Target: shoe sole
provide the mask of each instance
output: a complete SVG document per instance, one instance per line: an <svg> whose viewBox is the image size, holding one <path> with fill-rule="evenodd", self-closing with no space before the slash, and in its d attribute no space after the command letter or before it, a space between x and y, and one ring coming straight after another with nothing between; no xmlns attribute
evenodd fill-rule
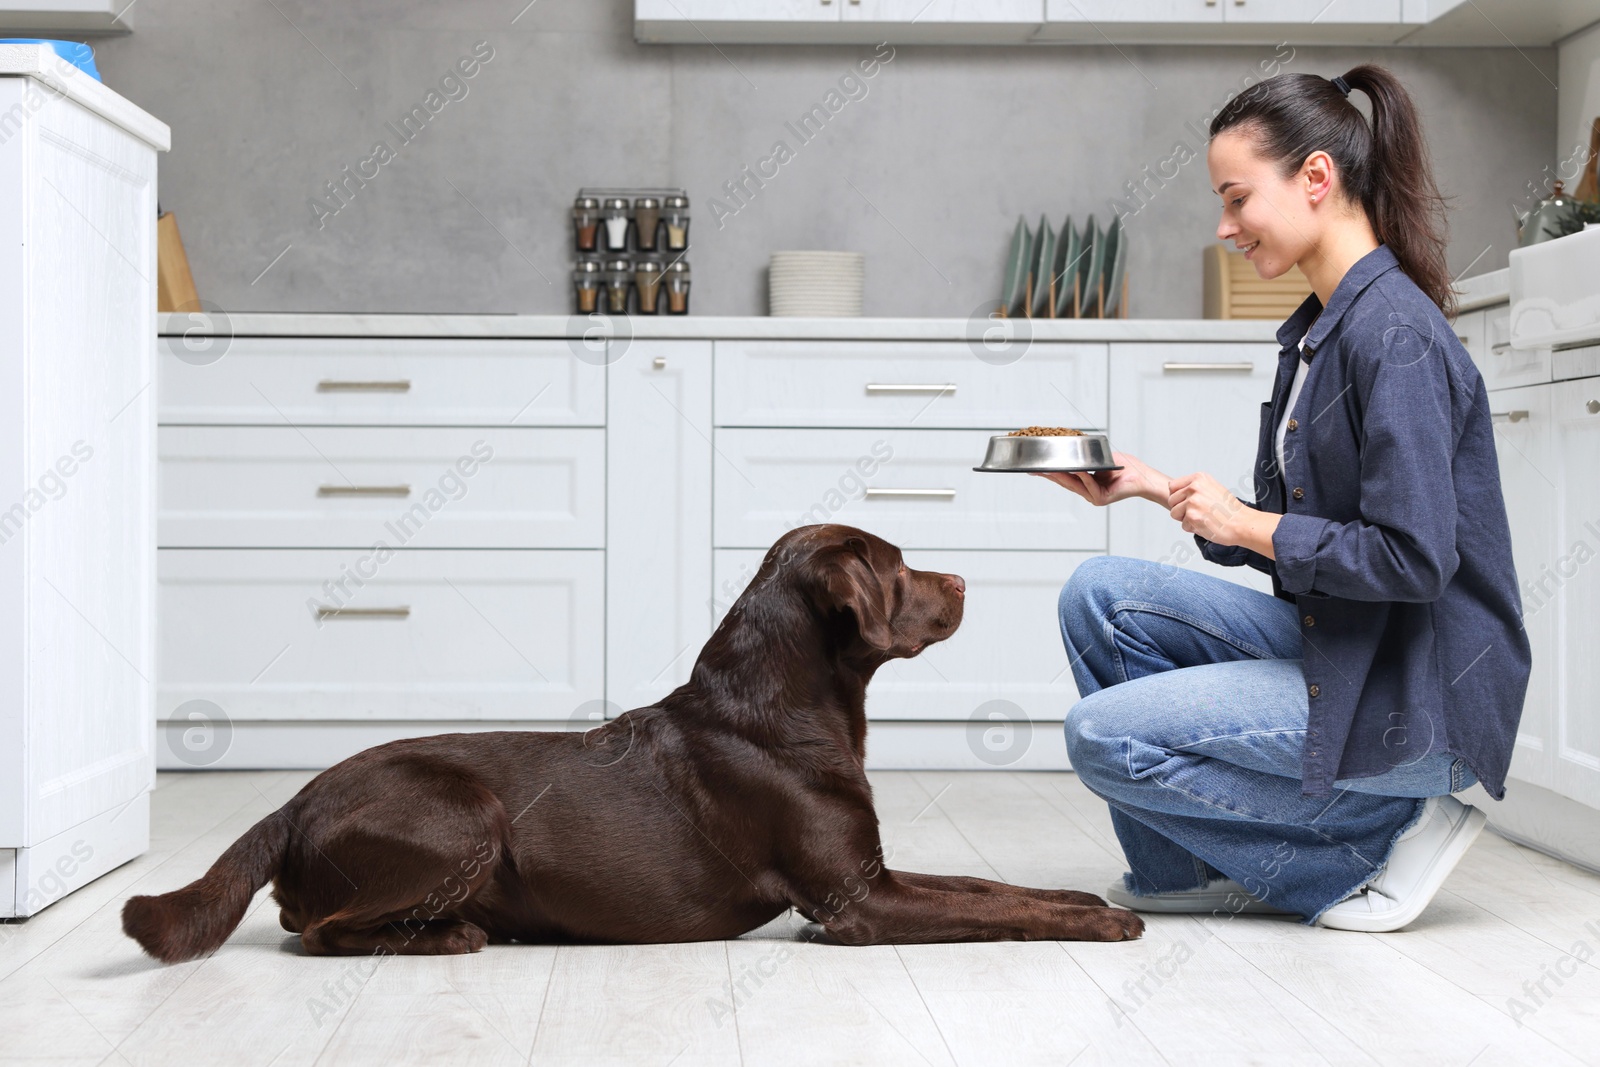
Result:
<svg viewBox="0 0 1600 1067"><path fill-rule="evenodd" d="M1446 838L1429 868L1428 876L1418 887L1407 905L1389 912L1369 915L1354 914L1334 916L1334 921L1329 922L1327 912L1316 924L1328 928L1364 932L1394 932L1415 921L1423 912L1487 823L1486 813L1472 807Z"/></svg>
<svg viewBox="0 0 1600 1067"><path fill-rule="evenodd" d="M1231 891L1195 894L1186 892L1181 898L1164 894L1140 897L1114 886L1104 893L1108 902L1139 912L1165 914L1198 914L1222 911L1237 914L1256 914L1298 917L1298 913L1285 911L1254 899L1242 907L1230 906L1230 899L1238 896L1238 891Z"/></svg>

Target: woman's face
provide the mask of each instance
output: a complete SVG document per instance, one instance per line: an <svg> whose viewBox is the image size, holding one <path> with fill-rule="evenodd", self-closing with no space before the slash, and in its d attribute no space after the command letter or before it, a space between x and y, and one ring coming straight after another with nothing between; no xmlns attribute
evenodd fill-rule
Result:
<svg viewBox="0 0 1600 1067"><path fill-rule="evenodd" d="M1234 127L1213 138L1207 151L1212 188L1222 199L1221 219L1217 232L1218 239L1245 250L1261 279L1277 278L1304 258L1315 246L1319 226L1311 211L1310 197L1312 190L1303 172L1286 179L1280 178L1275 164L1258 156L1242 127Z"/></svg>

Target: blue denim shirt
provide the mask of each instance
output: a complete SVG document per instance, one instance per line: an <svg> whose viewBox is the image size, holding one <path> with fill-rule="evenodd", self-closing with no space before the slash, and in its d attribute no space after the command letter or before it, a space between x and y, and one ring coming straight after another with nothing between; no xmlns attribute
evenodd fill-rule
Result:
<svg viewBox="0 0 1600 1067"><path fill-rule="evenodd" d="M1326 795L1336 780L1374 776L1442 750L1464 759L1493 798L1501 800L1531 668L1485 384L1447 319L1402 270L1389 247L1381 245L1349 268L1325 308L1313 293L1278 331L1281 353L1272 398L1261 406L1253 507L1283 515L1272 537L1275 560L1241 546L1220 546L1196 534L1203 557L1225 566L1249 565L1272 576L1274 595L1296 602L1300 613L1309 714L1302 768L1302 795ZM1283 471L1277 470L1275 435L1292 382L1302 336L1311 362L1285 436Z"/></svg>

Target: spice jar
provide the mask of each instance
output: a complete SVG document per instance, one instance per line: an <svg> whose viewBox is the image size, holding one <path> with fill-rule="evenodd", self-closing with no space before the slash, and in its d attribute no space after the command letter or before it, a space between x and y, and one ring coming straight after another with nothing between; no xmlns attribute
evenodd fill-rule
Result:
<svg viewBox="0 0 1600 1067"><path fill-rule="evenodd" d="M578 313L592 313L598 311L599 292L603 279L601 263L595 259L579 259L575 265L573 275Z"/></svg>
<svg viewBox="0 0 1600 1067"><path fill-rule="evenodd" d="M646 251L656 250L661 211L661 202L658 198L646 196L636 199L633 204L634 212L636 244L638 249Z"/></svg>
<svg viewBox="0 0 1600 1067"><path fill-rule="evenodd" d="M666 246L669 251L682 251L688 249L689 211L689 200L686 196L674 195L666 198L663 203L662 216L665 222Z"/></svg>
<svg viewBox="0 0 1600 1067"><path fill-rule="evenodd" d="M575 227L575 247L580 252L593 252L597 250L599 224L600 220L600 201L593 197L578 197L575 202L572 213Z"/></svg>
<svg viewBox="0 0 1600 1067"><path fill-rule="evenodd" d="M626 314L629 306L629 288L633 280L633 273L630 262L626 259L618 259L606 262L607 302L607 311L612 314Z"/></svg>
<svg viewBox="0 0 1600 1067"><path fill-rule="evenodd" d="M606 198L603 203L603 219L605 247L606 252L622 252L628 249L629 210L630 202L624 198Z"/></svg>
<svg viewBox="0 0 1600 1067"><path fill-rule="evenodd" d="M670 264L666 269L665 286L667 297L667 314L688 314L691 277L690 264L680 259Z"/></svg>
<svg viewBox="0 0 1600 1067"><path fill-rule="evenodd" d="M657 313L662 275L662 263L653 259L639 259L634 266L635 273L634 278L638 294L638 310L640 314L653 315Z"/></svg>

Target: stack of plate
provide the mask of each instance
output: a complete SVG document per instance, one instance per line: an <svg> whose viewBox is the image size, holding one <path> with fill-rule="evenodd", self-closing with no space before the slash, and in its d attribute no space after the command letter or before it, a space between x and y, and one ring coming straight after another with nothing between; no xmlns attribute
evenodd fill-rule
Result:
<svg viewBox="0 0 1600 1067"><path fill-rule="evenodd" d="M772 253L769 282L770 314L774 316L840 317L857 317L862 315L864 281L864 255L860 253L827 251L788 251Z"/></svg>

